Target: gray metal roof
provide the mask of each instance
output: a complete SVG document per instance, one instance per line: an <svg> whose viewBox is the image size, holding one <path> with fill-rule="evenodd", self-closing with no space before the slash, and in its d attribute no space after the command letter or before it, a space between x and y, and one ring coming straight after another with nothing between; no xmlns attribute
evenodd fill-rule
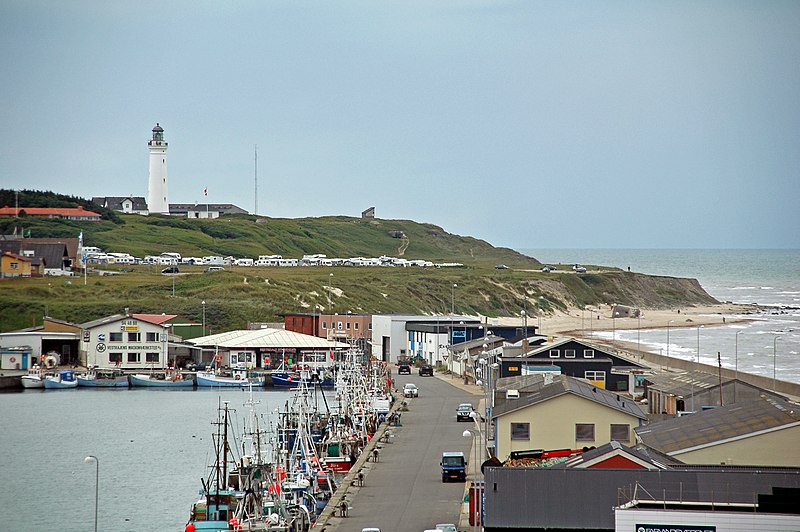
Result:
<svg viewBox="0 0 800 532"><path fill-rule="evenodd" d="M123 314L117 314L86 322L79 325L82 329L87 329L121 320L126 318L127 316Z"/></svg>
<svg viewBox="0 0 800 532"><path fill-rule="evenodd" d="M596 460L602 460L604 456L626 455L635 460L648 464L650 469L669 469L674 465L681 465L682 462L665 454L641 445L633 448L616 441L611 442L587 451L573 457L566 461L551 466L555 468L574 467L579 467Z"/></svg>
<svg viewBox="0 0 800 532"><path fill-rule="evenodd" d="M536 375L498 379L498 390L518 389L519 393L519 399L506 399L502 392L495 397L496 405L493 410L493 418L567 394L572 394L641 419L647 419L647 415L636 402L628 398L624 398L615 393L595 386L585 380L565 375L558 375L552 378L551 384L544 376ZM510 387L511 381L519 386L515 388Z"/></svg>
<svg viewBox="0 0 800 532"><path fill-rule="evenodd" d="M800 423L800 405L787 401L761 396L758 400L742 403L737 403L635 428L636 436L646 445L667 454L737 438L763 431Z"/></svg>

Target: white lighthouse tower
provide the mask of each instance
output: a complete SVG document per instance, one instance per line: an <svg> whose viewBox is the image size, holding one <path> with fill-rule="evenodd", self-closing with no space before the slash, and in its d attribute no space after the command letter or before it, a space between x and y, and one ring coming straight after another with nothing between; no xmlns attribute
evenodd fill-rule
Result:
<svg viewBox="0 0 800 532"><path fill-rule="evenodd" d="M166 156L167 146L167 142L164 141L163 128L157 123L152 130L152 139L148 142L149 150L149 175L148 198L148 207L149 213L164 214L169 214L167 174Z"/></svg>

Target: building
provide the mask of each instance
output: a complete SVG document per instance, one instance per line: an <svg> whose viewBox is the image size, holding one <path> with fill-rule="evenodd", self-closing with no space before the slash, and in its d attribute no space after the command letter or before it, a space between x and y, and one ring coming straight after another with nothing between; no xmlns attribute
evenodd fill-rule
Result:
<svg viewBox="0 0 800 532"><path fill-rule="evenodd" d="M147 205L149 213L170 215L168 199L168 191L166 154L168 144L164 139L164 129L157 123L152 130L152 138L148 141L149 153L149 169L148 198Z"/></svg>
<svg viewBox="0 0 800 532"><path fill-rule="evenodd" d="M344 342L362 349L366 351L370 342L372 333L372 316L365 314L284 314L284 330L307 334L340 342Z"/></svg>
<svg viewBox="0 0 800 532"><path fill-rule="evenodd" d="M506 459L511 453L535 449L578 449L598 446L615 441L632 446L636 440L633 430L647 421L647 415L636 402L594 385L584 380L564 375L545 375L541 376L513 377L498 379L494 394L494 406L491 414L494 427L495 455L501 460Z"/></svg>
<svg viewBox="0 0 800 532"><path fill-rule="evenodd" d="M785 399L783 396L738 379L732 379L700 371L695 370L676 372L667 371L647 376L644 380L644 388L652 421L661 417L674 416L684 412L698 411L736 403L756 400L765 395L778 399Z"/></svg>
<svg viewBox="0 0 800 532"><path fill-rule="evenodd" d="M583 531L712 532L770 530L798 530L798 520L794 519L791 526L775 526L773 522L790 520L786 517L797 512L797 490L800 486L800 470L793 468L763 468L672 465L665 468L592 468L570 467L533 468L513 467L485 467L485 485L484 532L535 531ZM628 521L624 528L620 526L621 518L615 509L626 508L632 501L649 501L651 510L658 508L672 510L670 514L638 514L640 520ZM687 520L686 516L699 510L704 514L714 513L714 528L703 528L696 525L709 522ZM780 515L776 513L770 497L783 492L793 493L790 503L784 506ZM728 520L732 513L738 519L752 518L757 520L749 528L733 527Z"/></svg>
<svg viewBox="0 0 800 532"><path fill-rule="evenodd" d="M420 349L424 350L423 346L429 344L428 339L414 334L414 328L421 324L429 324L435 326L436 349L463 342L478 336L483 336L484 330L480 319L468 316L448 315L435 316L403 315L372 315L372 356L380 361L395 363L402 359L409 359L414 358ZM447 342L442 341L441 327L447 327L449 337Z"/></svg>
<svg viewBox="0 0 800 532"><path fill-rule="evenodd" d="M147 203L144 197L133 196L121 197L114 197L100 196L91 198L92 202L105 208L120 212L127 214L134 214L147 215L149 212Z"/></svg>
<svg viewBox="0 0 800 532"><path fill-rule="evenodd" d="M173 204L169 205L169 215L185 217L192 219L214 219L224 215L239 214L248 214L246 210L240 208L233 204L204 204L193 203L189 204Z"/></svg>
<svg viewBox="0 0 800 532"><path fill-rule="evenodd" d="M70 275L73 263L66 243L52 239L21 239L15 240L0 241L0 250L8 251L30 259L32 263L32 267L39 263L39 272L31 272L31 276L44 275Z"/></svg>
<svg viewBox="0 0 800 532"><path fill-rule="evenodd" d="M361 217L364 218L368 218L370 219L375 218L375 207L373 206L368 208L363 211L362 210Z"/></svg>
<svg viewBox="0 0 800 532"><path fill-rule="evenodd" d="M636 436L641 443L688 464L717 464L800 467L800 404L770 397L765 395L754 401L737 403L667 420L636 428Z"/></svg>
<svg viewBox="0 0 800 532"><path fill-rule="evenodd" d="M559 366L562 374L589 380L596 386L619 392L635 393L637 377L650 372L650 368L644 365L612 353L607 348L570 337L565 337L542 343L526 354L516 357L502 357L501 366L501 376L511 376L515 374L509 370L513 365L521 375L523 366L527 364L536 366L551 365Z"/></svg>
<svg viewBox="0 0 800 532"><path fill-rule="evenodd" d="M4 207L0 208L0 217L18 217L22 214L24 216L36 217L52 219L63 219L79 221L101 221L101 214L86 210L81 206L73 208L59 207L58 208L22 207L18 208L14 207Z"/></svg>
<svg viewBox="0 0 800 532"><path fill-rule="evenodd" d="M44 355L55 353L62 364L75 365L79 363L79 341L81 332L80 327L74 324L48 317L44 317L42 325L30 328L0 334L0 346L5 349L13 349L24 348L30 352L30 364L42 361Z"/></svg>
<svg viewBox="0 0 800 532"><path fill-rule="evenodd" d="M81 324L82 333L81 354L82 365L109 368L115 367L127 370L138 370L163 369L172 363L168 359L170 326L163 323L152 323L143 319L138 319L126 313L114 315Z"/></svg>
<svg viewBox="0 0 800 532"><path fill-rule="evenodd" d="M31 258L16 254L9 251L3 251L0 257L0 278L4 279L22 277L31 277L32 273Z"/></svg>

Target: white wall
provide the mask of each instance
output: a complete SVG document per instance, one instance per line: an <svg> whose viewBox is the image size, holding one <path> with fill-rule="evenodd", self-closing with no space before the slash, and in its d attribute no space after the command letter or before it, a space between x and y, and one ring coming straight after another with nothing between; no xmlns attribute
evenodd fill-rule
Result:
<svg viewBox="0 0 800 532"><path fill-rule="evenodd" d="M751 532L755 531L792 532L800 530L800 515L766 514L762 513L709 511L705 512L696 511L656 510L630 508L632 509L615 509L615 532L638 532L641 528L636 526L646 524L664 526L664 530L669 530L669 525L678 526L695 526L698 532L705 532L703 525L716 528L715 532ZM658 528L652 530L660 532ZM650 532L651 528L644 531Z"/></svg>

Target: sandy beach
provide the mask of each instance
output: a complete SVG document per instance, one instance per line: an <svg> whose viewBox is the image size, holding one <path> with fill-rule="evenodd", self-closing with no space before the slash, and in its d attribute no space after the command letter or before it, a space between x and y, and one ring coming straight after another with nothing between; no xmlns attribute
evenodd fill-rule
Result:
<svg viewBox="0 0 800 532"><path fill-rule="evenodd" d="M540 333L553 336L566 335L580 335L582 331L593 331L633 329L653 329L670 327L684 327L692 325L719 326L726 324L749 321L745 315L759 311L759 306L728 303L714 305L681 307L667 310L642 310L640 318L618 317L612 320L612 308L609 304L590 307L584 310L573 308L566 312L557 312L550 314L542 314ZM527 325L535 327L539 326L539 317L529 316ZM520 319L514 319L515 324Z"/></svg>

